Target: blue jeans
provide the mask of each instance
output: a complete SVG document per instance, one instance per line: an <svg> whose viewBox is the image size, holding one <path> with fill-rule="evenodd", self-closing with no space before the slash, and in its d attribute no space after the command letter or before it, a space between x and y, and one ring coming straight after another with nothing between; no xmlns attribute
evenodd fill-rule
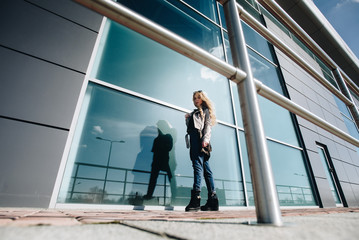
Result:
<svg viewBox="0 0 359 240"><path fill-rule="evenodd" d="M194 133L190 133L190 157L192 161L192 164L194 172L194 179L193 190L198 191L202 190L201 189L201 185L202 175L203 174L207 188L209 194L215 191L213 176L212 172L210 168L209 161L205 161L204 158L204 154L205 153L201 152L202 146L202 142L199 136L199 133L195 132Z"/></svg>

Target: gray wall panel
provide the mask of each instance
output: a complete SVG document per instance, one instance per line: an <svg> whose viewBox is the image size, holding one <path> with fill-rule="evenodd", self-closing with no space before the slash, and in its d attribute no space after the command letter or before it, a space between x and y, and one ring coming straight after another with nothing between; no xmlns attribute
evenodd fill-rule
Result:
<svg viewBox="0 0 359 240"><path fill-rule="evenodd" d="M347 173L346 173L342 162L333 158L332 157L333 166L334 164L335 171L339 179L339 181L343 181L348 182L349 180L347 176Z"/></svg>
<svg viewBox="0 0 359 240"><path fill-rule="evenodd" d="M359 185L357 184L351 184L351 188L353 189L353 194L355 199L355 203L352 203L353 208L354 207L358 207L359 205Z"/></svg>
<svg viewBox="0 0 359 240"><path fill-rule="evenodd" d="M353 207L358 206L358 202L353 192L353 191L352 187L350 183L342 182L340 183L345 196L346 202L347 200L348 207Z"/></svg>
<svg viewBox="0 0 359 240"><path fill-rule="evenodd" d="M69 129L84 77L84 75L17 52L0 47L0 69L1 75L0 102L5 103L0 105L0 115L39 123Z"/></svg>
<svg viewBox="0 0 359 240"><path fill-rule="evenodd" d="M315 141L317 138L318 140L318 134L315 132L306 128L302 127L301 130L302 136L305 143L305 147L309 150L312 150L313 152L317 152L317 145Z"/></svg>
<svg viewBox="0 0 359 240"><path fill-rule="evenodd" d="M0 34L0 45L2 45L37 57L82 72L86 71L96 38L97 34L90 30L80 26L27 2L19 0L8 0L0 7L0 28L2 32L7 34Z"/></svg>
<svg viewBox="0 0 359 240"><path fill-rule="evenodd" d="M357 167L351 164L343 163L343 166L349 180L349 182L356 184L359 184L359 178L358 173L356 169Z"/></svg>
<svg viewBox="0 0 359 240"><path fill-rule="evenodd" d="M78 4L72 0L27 0L27 2L30 2L47 10L55 13L63 17L75 22L88 28L98 33L100 26L103 16L89 10L81 5Z"/></svg>
<svg viewBox="0 0 359 240"><path fill-rule="evenodd" d="M66 139L68 132L21 122L4 119L0 118L0 128L1 132L0 137L1 168L0 169L0 206L13 207L48 207L59 166Z"/></svg>

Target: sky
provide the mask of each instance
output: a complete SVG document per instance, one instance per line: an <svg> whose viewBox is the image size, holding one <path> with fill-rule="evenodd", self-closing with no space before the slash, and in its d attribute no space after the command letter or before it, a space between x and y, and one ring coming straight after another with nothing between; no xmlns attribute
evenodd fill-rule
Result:
<svg viewBox="0 0 359 240"><path fill-rule="evenodd" d="M359 0L312 0L327 19L353 52L359 60Z"/></svg>

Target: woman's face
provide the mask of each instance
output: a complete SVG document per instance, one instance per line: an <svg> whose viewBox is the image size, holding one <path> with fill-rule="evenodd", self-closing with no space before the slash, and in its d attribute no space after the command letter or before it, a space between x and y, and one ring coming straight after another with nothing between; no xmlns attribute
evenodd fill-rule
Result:
<svg viewBox="0 0 359 240"><path fill-rule="evenodd" d="M202 105L202 100L200 96L201 95L197 93L197 94L194 95L193 100L195 106L198 107Z"/></svg>

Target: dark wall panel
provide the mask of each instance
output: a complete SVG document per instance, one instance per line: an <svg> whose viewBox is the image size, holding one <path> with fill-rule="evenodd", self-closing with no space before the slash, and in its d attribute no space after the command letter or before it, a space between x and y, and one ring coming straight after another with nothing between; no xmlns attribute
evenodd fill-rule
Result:
<svg viewBox="0 0 359 240"><path fill-rule="evenodd" d="M68 132L60 130L0 118L0 124L1 128L0 141L1 164L0 171L0 206L13 207L48 207L64 147Z"/></svg>
<svg viewBox="0 0 359 240"><path fill-rule="evenodd" d="M58 171L71 122L97 36L102 17L79 5L69 0L0 0L0 7L0 84L0 187L0 206L9 207L48 207Z"/></svg>
<svg viewBox="0 0 359 240"><path fill-rule="evenodd" d="M82 72L86 71L92 51L97 35L98 34L90 30L45 10L25 1L19 0L7 0L0 6L0 27L2 34L0 34L0 45L23 52L30 55ZM83 7L78 5L82 12Z"/></svg>
<svg viewBox="0 0 359 240"><path fill-rule="evenodd" d="M84 75L17 52L0 47L0 67L1 77L0 102L5 104L0 104L0 116L4 116L53 126L63 128L69 129L84 77Z"/></svg>
<svg viewBox="0 0 359 240"><path fill-rule="evenodd" d="M99 30L102 18L102 16L81 6L77 3L71 0L60 0L62 1L54 0L28 0L26 1L52 12L70 20L74 22L92 30L96 32Z"/></svg>

